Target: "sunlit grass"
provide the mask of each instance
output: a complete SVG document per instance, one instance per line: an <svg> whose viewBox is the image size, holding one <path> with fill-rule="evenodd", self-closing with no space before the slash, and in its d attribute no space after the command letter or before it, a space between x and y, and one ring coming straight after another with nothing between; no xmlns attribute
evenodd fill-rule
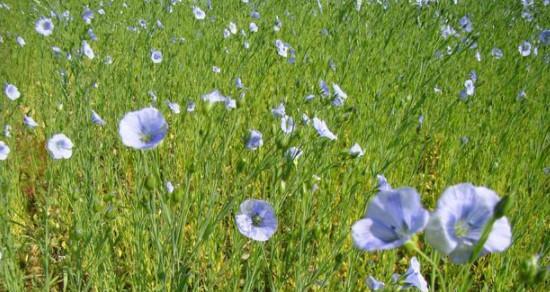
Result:
<svg viewBox="0 0 550 292"><path fill-rule="evenodd" d="M365 3L358 13L354 1L323 1L321 14L316 1L253 1L253 6L236 1L214 1L212 11L207 9L206 1L182 1L168 14L169 1L128 1L125 9L120 1L104 6L105 15L96 14L89 27L81 20L82 1L6 1L12 10L0 9L1 56L0 81L16 84L23 95L15 101L0 97L0 126L12 125L12 138L1 137L12 150L7 160L0 162L0 284L3 290L169 290L276 290L364 290L368 274L389 283L392 273L406 270L411 255L403 249L374 253L361 252L352 246L350 226L364 214L366 204L376 191L375 174L384 173L392 185L417 188L424 204L430 211L446 186L466 181L515 197L509 216L515 241L508 251L480 258L472 268L454 265L425 245L421 247L441 266L446 282L436 281L429 265L423 262L422 271L433 290L462 288L469 273L473 290L517 291L524 288L520 273L521 262L540 252L543 265L548 265L550 205L547 201L550 181L543 168L550 166L548 47L538 44L538 56L521 57L517 47L525 40L536 41L541 28L548 28L549 8L536 1L533 22L524 21L520 1L447 1L420 8L403 0L388 7ZM160 146L151 151L138 151L125 147L118 136L118 123L125 113L151 105L150 89L158 95L157 105L169 124L168 134ZM252 242L238 232L233 219L241 202L249 197L271 201L280 223L275 236L265 243ZM76 144L70 160L52 161L45 148L47 138L61 131ZM442 39L440 29L445 20L458 30L458 19L467 14L473 21L474 31L464 43L458 38ZM68 9L75 20L67 23L54 18L55 30L48 38L35 33L34 22L41 16L50 16L50 10L60 13ZM319 79L338 84L350 95L343 107L333 107L328 99L319 98ZM299 127L291 136L284 136L270 110L282 102ZM333 142L318 137L313 127L300 124L302 113L324 119L339 138ZM236 109L228 112L222 104L209 106L199 97L215 89L238 100ZM465 102L458 97L472 69L478 73L476 93ZM79 50L90 26L99 40L89 42L97 57L92 60L79 56ZM296 49L295 65L277 55L274 43L279 38ZM265 145L253 152L244 147L250 128L262 131ZM232 21L248 32L223 39L223 29ZM289 146L300 146L304 153L294 164L284 158ZM360 143L366 155L354 159L346 152L355 143ZM89 119L93 109L107 121L105 128L93 125ZM29 113L41 126L29 131L21 121ZM192 16L191 6L198 5L208 14L203 22ZM183 113L175 116L165 104L166 99L181 104ZM163 62L155 65L150 58L151 49L162 50ZM52 53L54 44L72 55L72 61ZM504 57L498 61L489 54L494 46L503 49ZM176 191L169 195L163 185L168 180L174 183ZM138 27L140 18L148 23L137 32L128 31L128 26ZM187 101L197 102L195 113L185 112ZM276 15L282 20L282 31L273 32ZM20 34L28 44L21 49L14 40ZM252 6L261 13L261 19L251 19ZM253 20L260 30L253 34L247 30ZM246 88L239 91L234 84L239 76ZM90 1L89 7L96 12L100 1ZM524 100L515 99L522 89L528 94ZM317 94L311 103L304 100L307 94ZM102 61L111 55L114 62L108 66ZM220 66L221 74L212 73L212 66ZM479 63L474 56L477 49L483 57ZM423 125L418 127L418 115L424 115ZM245 39L251 44L248 50L242 48ZM531 289L543 290L544 282ZM165 28L156 28L157 18ZM467 48L475 41L478 49ZM182 36L186 41L171 41Z"/></svg>

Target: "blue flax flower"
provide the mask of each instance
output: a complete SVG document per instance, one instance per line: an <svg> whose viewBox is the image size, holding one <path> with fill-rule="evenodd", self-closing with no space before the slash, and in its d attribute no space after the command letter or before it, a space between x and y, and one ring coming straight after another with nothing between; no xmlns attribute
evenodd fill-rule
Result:
<svg viewBox="0 0 550 292"><path fill-rule="evenodd" d="M438 201L436 210L430 217L425 236L426 240L437 250L449 256L454 263L463 264L469 260L476 245L479 241L486 223L491 219L495 205L499 202L499 196L493 191L484 187L476 187L469 183L462 183L446 189ZM494 252L500 252L506 250L511 243L511 228L507 218L503 216L494 223L488 239L483 246L481 253L483 255Z"/></svg>
<svg viewBox="0 0 550 292"><path fill-rule="evenodd" d="M410 240L413 235L423 230L428 222L429 213L422 207L418 193L413 188L400 188L380 192L370 201L367 210L366 216L362 219L356 222L352 227L352 237L355 244L358 248L369 251L384 250L398 247Z"/></svg>

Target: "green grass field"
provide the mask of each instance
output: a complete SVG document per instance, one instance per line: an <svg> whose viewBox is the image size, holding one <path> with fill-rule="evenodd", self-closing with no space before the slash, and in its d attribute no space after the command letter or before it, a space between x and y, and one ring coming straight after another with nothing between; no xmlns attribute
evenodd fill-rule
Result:
<svg viewBox="0 0 550 292"><path fill-rule="evenodd" d="M390 291L392 273L405 273L413 253L403 248L368 253L354 247L350 226L364 215L368 201L377 193L376 175L384 173L392 187L409 186L417 190L426 209L432 211L445 187L467 181L514 198L507 216L512 227L513 243L505 252L484 256L471 264L457 265L425 243L421 232L418 236L419 247L439 267L440 278L426 259L417 255L431 291L543 291L550 288L549 280L528 281L524 271L527 259L540 254L540 269L545 270L550 260L550 49L538 36L550 26L550 6L539 0L525 9L520 0L441 1L420 7L408 1L386 1L386 6L366 0L358 12L355 1L332 0L306 1L213 1L211 10L205 1L118 1L4 0L0 12L0 80L3 89L0 101L0 127L11 126L11 137L0 136L11 150L6 160L0 161L0 291L52 290L57 291L357 291L368 290L365 279L370 275L385 283ZM124 146L117 128L125 113L153 105L162 112L169 126L167 137L153 150L137 150ZM270 201L280 222L276 232L267 242L256 242L240 234L234 221L241 202L250 198ZM75 143L71 159L52 160L46 148L48 138L62 132ZM319 80L338 84L349 96L342 107L332 106L332 98L321 98ZM323 119L338 138L335 142L319 137L314 128L301 122L302 114ZM296 130L288 136L270 111L282 102L296 122ZM237 109L227 110L223 104L208 105L200 96L216 89L237 101ZM35 22L43 16L53 19L54 33L46 37L35 31ZM251 129L262 132L264 145L253 152L245 147ZM295 62L278 55L274 42L279 38L295 50ZM477 73L474 95L460 100L460 93L473 70ZM304 154L293 163L284 157L289 146L299 146ZM16 84L21 97L12 101L4 95L4 84ZM79 51L85 39L96 54L94 59L85 58ZM473 23L473 32L465 32L458 22L466 14ZM353 158L348 151L355 142L362 146L365 155ZM531 55L523 57L517 48L526 40L532 44ZM225 39L223 31L233 21L240 31ZM107 122L103 127L90 122L93 109ZM458 34L444 39L440 30L448 23ZM164 59L157 65L150 60L152 49L161 51ZM81 17L87 5L95 16L89 25ZM191 7L202 7L207 18L196 20ZM22 122L26 114L39 124L31 130ZM170 110L165 101L180 103L180 115ZM504 57L497 59L491 55L493 48L501 48ZM194 113L185 111L189 101L197 103ZM245 89L236 89L235 78L241 77ZM164 186L169 180L176 189L170 194ZM260 28L255 34L249 31L250 21ZM277 16L282 24L278 32L273 30ZM15 40L19 35L27 42L22 48ZM91 40L87 29L92 28L98 40ZM260 19L251 18L252 11L260 12ZM158 98L155 103L148 92L153 90ZM69 10L72 21L60 16ZM58 46L63 52L55 55L52 46ZM221 67L221 73L213 73L212 66ZM113 64L103 62L111 55ZM304 96L315 94L310 102ZM521 13L528 10L532 19Z"/></svg>

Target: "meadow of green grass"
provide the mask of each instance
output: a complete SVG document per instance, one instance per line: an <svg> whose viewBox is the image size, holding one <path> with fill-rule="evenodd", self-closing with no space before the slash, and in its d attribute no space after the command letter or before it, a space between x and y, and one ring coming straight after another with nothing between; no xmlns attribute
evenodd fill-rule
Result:
<svg viewBox="0 0 550 292"><path fill-rule="evenodd" d="M17 100L0 97L0 127L11 125L11 137L0 137L12 149L8 158L0 163L0 290L137 291L213 291L366 290L365 278L370 275L389 284L392 273L404 273L413 254L402 248L379 252L365 252L354 248L350 233L352 223L363 216L367 202L376 192L376 175L383 173L394 187L409 186L417 189L425 207L431 211L446 186L468 181L514 198L508 217L512 225L513 245L503 253L484 256L471 265L456 265L424 243L419 234L420 248L439 265L444 281L437 278L430 264L419 257L430 290L511 291L548 289L548 282L526 283L521 264L538 253L542 267L549 265L550 233L550 148L550 50L538 40L541 31L550 27L550 6L538 0L529 9L534 19L522 18L522 1L441 1L420 7L407 1L388 1L388 7L365 0L359 12L354 1L220 1L213 1L211 10L205 1L107 1L1 0L11 8L0 8L0 82L17 84L22 96ZM117 125L125 113L151 105L162 111L169 126L168 135L157 148L141 152L122 145ZM263 199L272 203L280 223L276 233L265 243L252 241L240 234L233 219L242 201L249 198ZM51 160L44 144L54 133L65 133L75 144L73 156L66 160ZM339 84L349 97L341 108L319 95L319 79ZM321 139L312 127L300 123L302 113L324 119L339 140ZM271 110L282 102L298 124L295 132L285 136ZM35 32L34 24L40 17L69 10L73 21L52 17L55 29L47 38ZM229 111L222 105L209 106L199 98L215 88L237 100L237 108ZM297 56L294 65L278 55L273 42L278 38L291 45ZM263 132L264 145L254 152L244 147L250 128ZM458 96L473 69L478 75L475 94L464 101ZM232 21L247 32L224 39L222 30ZM299 146L304 154L293 164L284 157L289 146ZM517 47L527 39L538 53L522 58ZM79 54L82 40L87 40L97 56L91 60ZM440 28L447 22L462 35L443 39ZM463 33L458 22L466 14L472 20L474 32ZM365 156L353 158L347 152L356 141L364 148ZM90 122L91 109L96 111L108 122L103 128ZM85 24L81 17L85 5L95 12L91 25ZM40 125L32 131L23 125L23 115L32 116ZM206 20L195 20L191 9L196 5L206 11ZM155 65L150 58L151 49L162 50L163 62ZM183 112L174 115L164 102L168 100L181 104ZM490 56L494 46L505 52L502 60ZM249 33L248 26L253 20L260 27L258 33ZM197 102L195 112L185 112L187 101ZM164 188L166 180L176 185L171 195ZM272 30L277 15L282 23L280 32ZM241 77L246 89L235 88L236 77ZM15 43L17 35L26 39L24 48ZM50 47L58 46L65 52L57 57ZM97 35L97 41L89 40L88 27ZM255 9L262 15L258 20L249 16ZM154 103L148 93L152 89L159 98ZM307 94L317 95L310 103L303 99ZM220 66L221 74L212 73L212 66ZM147 22L145 29L138 24L141 18ZM102 62L112 55L112 65ZM517 98L522 89L526 98Z"/></svg>

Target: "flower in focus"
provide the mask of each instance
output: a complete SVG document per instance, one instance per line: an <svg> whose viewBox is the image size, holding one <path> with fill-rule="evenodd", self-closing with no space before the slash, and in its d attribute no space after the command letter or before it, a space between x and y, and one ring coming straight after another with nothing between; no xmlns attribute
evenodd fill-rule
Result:
<svg viewBox="0 0 550 292"><path fill-rule="evenodd" d="M237 226L240 233L249 238L258 241L266 241L275 233L278 223L274 210L268 202L261 200L248 199L241 203L239 213L235 216Z"/></svg>
<svg viewBox="0 0 550 292"><path fill-rule="evenodd" d="M499 200L498 195L493 191L484 187L476 187L469 183L462 183L446 189L438 201L436 210L430 217L425 236L426 241L437 250L449 256L454 263L462 264L467 262L472 255L474 248L482 236L483 230L487 222L492 218L494 209ZM511 228L507 218L503 217L496 220L488 238L484 245L480 255L496 252L501 252L507 249L511 243Z"/></svg>
<svg viewBox="0 0 550 292"><path fill-rule="evenodd" d="M70 139L66 135L62 134L54 134L48 141L46 147L50 155L54 159L69 159L72 155L72 149L74 145Z"/></svg>
<svg viewBox="0 0 550 292"><path fill-rule="evenodd" d="M168 129L168 126L161 112L160 112L155 108L149 107L140 110L127 113L119 123L119 133L122 139L123 144L134 149L151 149L156 147L165 137Z"/></svg>
<svg viewBox="0 0 550 292"><path fill-rule="evenodd" d="M379 192L369 203L367 209L366 216L362 219L354 223L352 227L352 237L355 244L359 249L371 251L390 249L398 247L410 240L413 235L423 230L428 222L429 217L429 213L422 207L418 193L413 188L399 188Z"/></svg>
<svg viewBox="0 0 550 292"><path fill-rule="evenodd" d="M35 23L35 30L40 34L44 36L48 36L52 34L53 33L54 25L51 19L42 17Z"/></svg>

